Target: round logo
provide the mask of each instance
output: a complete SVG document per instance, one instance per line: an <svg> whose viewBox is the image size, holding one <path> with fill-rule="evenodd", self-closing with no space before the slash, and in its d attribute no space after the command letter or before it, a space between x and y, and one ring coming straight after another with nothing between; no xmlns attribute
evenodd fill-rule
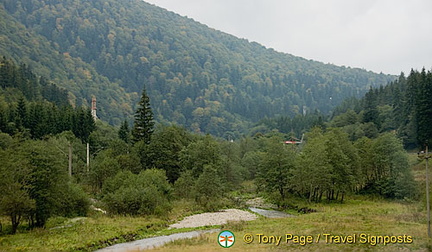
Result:
<svg viewBox="0 0 432 252"><path fill-rule="evenodd" d="M225 230L226 231L221 231L218 236L218 242L220 246L224 248L228 248L234 245L235 241L235 237L233 233L231 231Z"/></svg>

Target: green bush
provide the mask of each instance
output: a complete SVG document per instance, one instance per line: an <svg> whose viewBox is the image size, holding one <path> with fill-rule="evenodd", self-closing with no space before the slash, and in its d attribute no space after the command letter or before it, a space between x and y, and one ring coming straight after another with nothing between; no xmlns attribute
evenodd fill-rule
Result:
<svg viewBox="0 0 432 252"><path fill-rule="evenodd" d="M107 205L109 212L116 214L133 215L153 214L162 215L171 209L170 201L171 195L171 187L166 178L165 171L156 169L150 169L144 171L137 175L127 171L119 172L115 177L107 180L103 187L103 200Z"/></svg>
<svg viewBox="0 0 432 252"><path fill-rule="evenodd" d="M215 211L220 209L224 205L221 199L223 198L225 190L222 182L218 174L218 171L213 167L209 165L205 165L203 172L199 177L196 182L194 188L195 199L197 203L203 207L207 211Z"/></svg>
<svg viewBox="0 0 432 252"><path fill-rule="evenodd" d="M72 217L83 216L87 215L90 204L88 197L82 188L78 185L74 183L69 183L60 193L57 203L56 209L56 213L61 216Z"/></svg>
<svg viewBox="0 0 432 252"><path fill-rule="evenodd" d="M180 176L177 180L174 185L174 195L178 198L193 198L194 194L194 189L195 181L193 178L192 172L191 170L187 170L187 171L182 172Z"/></svg>

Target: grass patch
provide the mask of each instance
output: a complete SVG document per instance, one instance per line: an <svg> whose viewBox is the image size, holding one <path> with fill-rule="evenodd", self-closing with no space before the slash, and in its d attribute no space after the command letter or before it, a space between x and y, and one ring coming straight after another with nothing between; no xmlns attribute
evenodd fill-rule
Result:
<svg viewBox="0 0 432 252"><path fill-rule="evenodd" d="M336 251L347 250L351 251L378 250L392 251L397 250L420 250L427 249L430 245L427 237L425 212L419 203L405 203L361 196L356 196L342 204L336 203L327 203L311 204L307 206L318 210L318 212L309 214L303 214L293 218L273 219L268 219L261 217L254 221L246 222L231 222L220 227L233 231L237 238L236 243L230 250L238 251L249 250L293 250L316 251ZM208 229L210 227L177 229L167 230L169 221L154 217L117 217L96 216L77 221L72 221L73 225L68 226L72 220L61 218L55 218L49 221L49 227L66 226L62 228L40 229L29 231L23 231L15 235L5 235L0 237L0 251L92 251L96 249L118 243L155 236L166 235L200 229ZM302 235L311 235L315 240L318 235L328 234L335 235L358 235L362 234L371 235L409 235L413 237L413 244L392 244L386 245L378 244L374 246L369 244L327 244L322 237L318 243L304 245L285 243L285 234ZM216 240L218 235L214 234L204 234L195 239L178 240L163 247L154 250L158 251L179 251L198 250L209 251L221 249ZM170 214L170 218L188 215L196 209L190 206L191 202L177 202L177 209ZM259 244L257 234L280 236L284 237L281 244ZM253 243L249 244L244 243L242 239L245 234L253 234L255 239Z"/></svg>
<svg viewBox="0 0 432 252"><path fill-rule="evenodd" d="M97 249L124 242L156 236L167 235L175 233L204 229L208 229L211 227L172 229L168 230L169 224L173 223L187 216L194 214L203 212L202 208L196 205L193 200L181 200L173 201L173 210L164 217L156 217L152 216L146 217L108 216L98 213L94 213L91 217L70 219L62 217L49 218L45 229L26 230L26 225L20 225L18 233L14 235L9 235L5 234L10 228L10 223L9 219L1 216L0 220L3 225L3 236L0 232L0 251L93 251Z"/></svg>
<svg viewBox="0 0 432 252"><path fill-rule="evenodd" d="M293 218L271 219L260 217L256 221L244 222L231 222L219 228L234 231L236 238L236 243L229 251L259 250L348 251L369 251L382 250L386 251L405 250L425 250L432 248L432 244L427 237L426 216L426 209L423 194L419 202L389 201L377 196L350 195L344 203L329 203L325 201L321 203L310 204L303 200L290 197L289 202L295 206L317 209L317 213L305 214L298 214L292 209L286 211L299 216ZM203 212L203 208L199 206L192 200L182 199L173 202L173 210L164 217L142 217L106 216L99 213L87 218L76 219L70 219L58 217L49 219L46 229L25 230L25 225L21 226L16 235L0 235L0 251L91 251L114 244L145 238L201 229L210 229L215 227L210 227L175 229L168 229L169 224L173 223L187 216ZM303 245L288 243L284 240L286 234L312 236L315 240L318 235L328 234L345 236L365 234L370 236L399 235L408 235L413 237L413 244L397 244L381 245L362 244L358 241L354 244L327 244L322 237L318 243ZM197 238L175 241L163 247L155 249L155 251L210 251L222 249L217 243L217 234L203 234ZM283 237L280 245L258 243L256 234L279 236ZM232 197L247 195L243 199L252 198L253 184L247 182L238 194ZM424 164L419 162L414 170L420 178L424 176ZM244 243L242 239L245 234L253 234L255 239L251 244ZM5 231L10 227L9 220L3 216L0 220ZM425 180L417 179L423 189ZM416 162L413 156L412 163Z"/></svg>
<svg viewBox="0 0 432 252"><path fill-rule="evenodd" d="M341 204L327 203L313 204L309 206L319 211L315 213L300 215L294 218L272 219L260 218L252 222L229 223L221 228L231 230L236 236L236 243L229 251L260 250L274 250L334 251L373 251L382 250L386 251L407 250L424 250L429 248L431 244L427 237L426 216L424 211L420 212L419 203L408 203L370 199L366 197L358 196ZM217 234L204 234L200 237L186 240L178 240L154 251L211 251L221 249L217 242ZM359 240L359 234L364 234L368 237L377 236L391 236L408 235L413 237L413 242L409 244L380 244L372 245L372 241L363 245ZM357 241L353 244L327 244L323 234L340 235L344 236L357 235ZM285 234L312 236L315 241L311 244L301 245L290 242L286 244ZM279 245L258 243L258 234L282 236L282 241ZM255 239L251 244L246 244L242 239L245 234L253 234ZM315 242L319 234L321 236L319 243Z"/></svg>
<svg viewBox="0 0 432 252"><path fill-rule="evenodd" d="M37 229L12 235L5 235L0 237L0 251L75 251L79 250L84 251L90 251L116 243L124 242L151 235L155 232L166 228L168 222L156 218L132 217L103 217L87 218L83 221L75 222L70 225L55 223L65 227L55 228Z"/></svg>

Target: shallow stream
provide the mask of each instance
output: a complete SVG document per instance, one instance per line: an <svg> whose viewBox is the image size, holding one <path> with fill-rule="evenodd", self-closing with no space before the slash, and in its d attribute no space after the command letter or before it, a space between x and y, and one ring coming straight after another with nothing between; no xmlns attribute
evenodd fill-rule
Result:
<svg viewBox="0 0 432 252"><path fill-rule="evenodd" d="M249 207L249 210L260 215L264 216L268 218L280 218L291 217L295 217L294 215L288 214L287 213L275 210L269 210L258 208L253 207Z"/></svg>

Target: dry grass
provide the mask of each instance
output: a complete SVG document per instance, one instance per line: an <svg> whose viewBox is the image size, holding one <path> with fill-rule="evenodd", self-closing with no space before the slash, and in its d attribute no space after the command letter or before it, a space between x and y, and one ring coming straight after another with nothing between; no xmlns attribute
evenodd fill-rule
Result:
<svg viewBox="0 0 432 252"><path fill-rule="evenodd" d="M236 235L236 242L230 251L260 251L265 250L318 251L375 251L379 250L390 251L426 251L429 246L426 229L425 213L419 211L418 203L406 204L381 200L376 201L359 198L349 201L344 204L317 204L313 206L319 212L299 216L295 218L273 219L267 219L261 218L255 221L229 224L222 228L230 230ZM214 251L223 249L217 243L217 234L205 234L199 238L176 241L153 251ZM358 239L359 234L365 234L369 236L391 236L408 235L413 237L413 242L409 244L390 244L386 245L380 244L374 246L370 244L361 244ZM357 240L355 244L326 244L323 234L340 235L344 236L351 235L357 235ZM286 234L301 235L305 236L310 235L314 237L314 242L303 246L298 244L286 243L284 239ZM259 244L257 234L282 236L282 242L278 246L274 244ZM247 245L242 239L245 234L253 234L255 239L253 243ZM317 235L321 235L320 243L316 243Z"/></svg>
<svg viewBox="0 0 432 252"><path fill-rule="evenodd" d="M254 221L246 222L233 222L225 225L221 228L230 230L236 234L236 243L229 251L260 251L264 250L319 251L374 251L378 250L391 251L426 251L429 245L427 237L425 209L421 203L403 203L391 201L375 200L358 196L342 204L317 204L309 206L319 211L315 213L302 215L294 218L274 219L260 218ZM0 251L73 251L78 249L93 250L105 244L123 242L129 239L136 239L150 236L167 234L166 228L167 222L156 218L108 217L88 218L71 226L59 229L45 230L39 230L0 237ZM362 233L372 235L409 235L413 237L413 244L385 245L379 244L375 246L364 244L326 244L323 239L318 243L303 245L288 243L283 239L280 245L270 244L258 244L256 234L279 236L285 236L286 234L318 236L326 233L336 235L358 235ZM217 244L217 234L205 234L198 238L176 241L154 251L212 251L224 249ZM241 238L246 234L253 234L256 240L251 244L244 243ZM179 210L172 215L179 216L188 210ZM186 208L189 204L184 202L179 204Z"/></svg>
<svg viewBox="0 0 432 252"><path fill-rule="evenodd" d="M426 251L432 248L432 244L427 237L426 215L424 195L419 202L408 203L367 198L360 196L352 196L343 204L316 204L307 206L318 210L318 212L299 216L294 218L274 219L260 218L254 221L246 222L233 222L220 227L225 230L231 230L236 236L236 242L229 251L324 251ZM157 218L144 218L95 216L66 228L26 231L13 235L6 235L0 236L0 251L73 251L80 249L90 251L100 247L129 240L158 235L164 235L174 232L166 229L170 222ZM413 237L413 242L409 244L399 244L379 245L362 244L358 241L354 244L327 244L322 237L319 242L305 245L286 243L284 239L278 246L274 244L258 244L257 239L257 234L280 236L285 237L286 234L301 235L305 236L310 235L315 238L319 235L328 234L345 236L362 234L379 236L408 235ZM217 234L204 234L197 238L175 241L163 247L154 249L154 251L219 251L224 249L217 244ZM190 214L203 212L193 201L181 200L174 202L174 210L168 214L167 219L178 220ZM413 171L422 191L424 187L424 163L418 163L412 154L410 162L413 166ZM245 234L252 234L256 240L250 244L246 244L242 239ZM65 220L59 219L55 226L62 225ZM7 220L1 220L4 226Z"/></svg>
<svg viewBox="0 0 432 252"><path fill-rule="evenodd" d="M0 236L0 251L76 251L74 250L92 251L96 249L110 244L128 241L154 234L159 231L166 228L167 224L166 221L154 218L128 217L98 217L94 218L87 218L81 222L77 222L72 225L67 225L62 228L48 229L38 229L13 235L6 235Z"/></svg>

